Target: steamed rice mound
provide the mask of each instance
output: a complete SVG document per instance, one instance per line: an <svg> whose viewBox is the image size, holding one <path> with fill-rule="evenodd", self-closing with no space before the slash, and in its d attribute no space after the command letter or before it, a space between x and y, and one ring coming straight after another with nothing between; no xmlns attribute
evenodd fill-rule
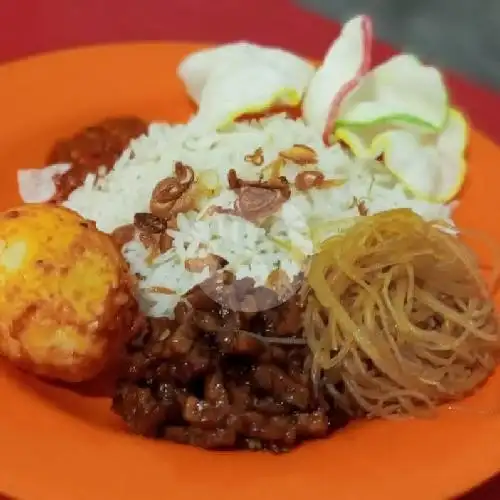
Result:
<svg viewBox="0 0 500 500"><path fill-rule="evenodd" d="M151 124L147 134L135 139L107 175L101 178L89 175L84 185L72 193L65 205L87 218L95 220L98 228L108 233L133 221L136 213L148 212L152 192L159 181L173 174L174 165L179 162L190 166L196 175L195 183L205 185L204 194L197 199L197 209L177 215L177 228L169 232L173 239L172 249L152 259L149 251L138 238L123 246L123 253L133 272L140 276L141 301L145 312L152 316L172 316L174 307L185 293L208 277L207 271L193 272L186 269L186 260L205 257L208 251L224 258L227 270L236 273L238 277L252 277L258 285L263 284L274 270L283 270L292 280L301 269L305 258L313 253L321 241L342 229L346 220L360 214L355 200L361 200L370 215L394 208L410 208L427 219L442 219L450 221L452 206L417 200L407 193L402 185L381 165L374 161L354 159L338 145L325 146L319 136L301 120L293 120L281 114L260 120L234 124L224 132L213 132L199 137L189 125ZM209 208L215 206L228 210L234 205L236 193L229 189L227 175L232 168L241 179L256 181L271 175L270 165L295 145L302 145L314 151L315 163L304 166L299 159L287 158L279 172L292 184L303 169L321 172L326 180L336 180L331 188L300 191L293 187L290 199L261 225L231 215L211 214ZM150 292L158 287L167 287L174 292L168 295ZM260 151L260 166L250 158Z"/></svg>

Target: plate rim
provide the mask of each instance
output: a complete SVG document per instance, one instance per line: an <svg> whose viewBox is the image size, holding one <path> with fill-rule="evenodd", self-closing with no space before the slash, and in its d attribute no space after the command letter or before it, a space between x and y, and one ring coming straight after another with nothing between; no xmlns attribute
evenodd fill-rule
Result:
<svg viewBox="0 0 500 500"><path fill-rule="evenodd" d="M65 48L55 51L51 51L29 55L20 59L6 62L0 65L0 91L2 86L1 80L5 77L6 72L13 71L23 71L23 67L34 64L42 64L46 61L70 56L78 58L81 53L88 55L105 51L127 51L132 48L136 50L148 50L152 47L162 47L177 50L181 47L191 51L204 47L208 48L217 45L212 43L178 41L165 41L158 40L154 41L124 42L84 45L72 48ZM107 447L105 441L110 431L102 428L97 428L78 418L67 414L62 415L55 407L49 407L45 404L41 403L43 407L43 424L46 429L56 429L52 423L58 422L81 432L81 436L87 437L89 441L87 445L93 447L96 453ZM146 448L151 449L161 446L175 447L179 455L188 463L189 457L193 455L206 457L206 452L185 447L178 447L160 442L150 446L145 444L142 438L130 435L122 437L128 442L127 449L132 449L136 452L138 457L147 457ZM4 467L0 467L0 487L5 489L5 493L14 494L19 489L12 477L5 477L5 472L1 472ZM482 141L490 142L500 160L500 147L496 145L480 131L474 129L474 135ZM305 444L309 447L321 450L325 446L325 442ZM271 457L262 455L262 465L268 465L272 470ZM70 447L58 450L62 457L74 448ZM2 371L0 375L0 387L4 387L5 375ZM23 404L29 409L31 398L27 396ZM244 498L250 498L248 491L242 492L237 493ZM56 500L54 495L58 492L45 490L46 493L52 493L51 500ZM500 436L500 421L496 421L495 426ZM497 473L500 469L500 450L498 456L498 464L496 468ZM16 446L15 438L9 445ZM485 480L490 476L483 475L481 481ZM473 487L481 483L478 482L467 487ZM69 439L71 432L64 434ZM183 495L182 498L190 498L192 497ZM22 421L23 417L20 413L19 417ZM197 487L196 491L204 491ZM323 487L320 491L328 491ZM455 489L452 494L458 494ZM320 492L319 486L315 491ZM214 456L221 456L217 452ZM275 493L268 498L275 497ZM166 468L166 463L161 465ZM281 460L278 456L275 460ZM105 476L101 479L105 482ZM460 492L466 491L461 488ZM65 460L69 460L68 455ZM77 476L79 471L75 471ZM45 487L50 486L45 483ZM127 491L122 491L126 495ZM267 498L266 494L261 494ZM20 499L24 500L22 495ZM376 496L372 498L380 498ZM254 496L256 492L251 495Z"/></svg>

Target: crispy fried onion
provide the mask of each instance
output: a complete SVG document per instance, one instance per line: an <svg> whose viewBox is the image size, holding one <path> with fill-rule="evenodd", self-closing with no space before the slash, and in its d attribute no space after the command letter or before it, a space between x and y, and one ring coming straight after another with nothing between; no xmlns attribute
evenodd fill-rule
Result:
<svg viewBox="0 0 500 500"><path fill-rule="evenodd" d="M298 165L309 165L316 164L318 160L317 154L315 150L308 146L303 144L294 144L293 146L287 149L280 152L279 156L285 160L292 162Z"/></svg>
<svg viewBox="0 0 500 500"><path fill-rule="evenodd" d="M278 211L285 202L290 198L291 190L286 177L280 177L271 179L267 181L248 181L240 179L237 175L235 170L231 169L228 173L228 180L229 188L237 192L237 198L235 202L233 213L241 216L250 221L255 221L269 216Z"/></svg>
<svg viewBox="0 0 500 500"><path fill-rule="evenodd" d="M195 201L194 182L195 176L192 168L178 161L174 167L174 176L163 179L154 188L150 202L150 213L135 213L133 224L122 226L113 231L112 236L118 246L122 247L136 236L150 252L149 258L152 259L172 248L173 239L167 231L177 229L177 214L195 209Z"/></svg>
<svg viewBox="0 0 500 500"><path fill-rule="evenodd" d="M306 170L301 172L296 176L295 181L295 187L300 191L306 191L314 188L321 189L327 189L333 187L339 186L345 183L345 180L341 179L325 179L325 175L321 172L317 170Z"/></svg>
<svg viewBox="0 0 500 500"><path fill-rule="evenodd" d="M249 154L245 155L244 160L246 162L251 163L256 166L262 166L264 162L264 158L263 149L262 147L258 147L252 154Z"/></svg>
<svg viewBox="0 0 500 500"><path fill-rule="evenodd" d="M165 178L158 183L153 190L150 202L150 210L152 214L167 220L180 213L194 209L196 204L194 185L194 173L192 168L177 161L174 168L175 176Z"/></svg>
<svg viewBox="0 0 500 500"><path fill-rule="evenodd" d="M168 229L176 229L176 219L172 218L168 220L149 213L137 213L134 217L134 226L139 239L144 246L150 251L150 258L154 258L167 251L172 247L173 239L168 233Z"/></svg>

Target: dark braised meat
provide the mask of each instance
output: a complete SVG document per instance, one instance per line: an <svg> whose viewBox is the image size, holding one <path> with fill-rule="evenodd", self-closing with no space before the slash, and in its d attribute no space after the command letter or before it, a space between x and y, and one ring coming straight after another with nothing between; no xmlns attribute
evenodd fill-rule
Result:
<svg viewBox="0 0 500 500"><path fill-rule="evenodd" d="M204 294L203 289L198 286L176 309L176 321L152 319L147 329L129 343L127 356L123 360L123 368L113 401L113 408L135 433L211 449L266 449L275 452L287 451L307 439L323 438L347 422L347 417L320 387L317 392L312 388L307 370L310 350L302 339L298 319L300 311L296 297L272 309L248 312L231 310ZM236 283L244 300L255 295L257 290L243 280Z"/></svg>
<svg viewBox="0 0 500 500"><path fill-rule="evenodd" d="M56 187L56 193L52 201L59 202L65 201L73 190L81 186L89 173L97 173L99 168L111 169L116 161L128 146L131 140L147 132L148 124L140 118L127 116L106 119L94 125L85 128L69 138L61 140L54 145L46 160L46 164L66 163L71 164L70 170L55 179Z"/></svg>

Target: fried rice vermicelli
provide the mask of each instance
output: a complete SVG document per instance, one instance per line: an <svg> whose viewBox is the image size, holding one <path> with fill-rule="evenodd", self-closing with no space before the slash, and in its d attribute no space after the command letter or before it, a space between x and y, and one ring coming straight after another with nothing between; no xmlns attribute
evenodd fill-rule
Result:
<svg viewBox="0 0 500 500"><path fill-rule="evenodd" d="M408 209L391 211L368 217L360 217L351 229L328 240L312 261L309 275L304 320L305 335L313 354L312 375L317 383L326 383L334 395L349 412L356 415L381 416L421 413L443 402L463 397L489 376L494 369L500 344L498 324L490 289L484 280L474 255L460 240L438 223L427 222Z"/></svg>

